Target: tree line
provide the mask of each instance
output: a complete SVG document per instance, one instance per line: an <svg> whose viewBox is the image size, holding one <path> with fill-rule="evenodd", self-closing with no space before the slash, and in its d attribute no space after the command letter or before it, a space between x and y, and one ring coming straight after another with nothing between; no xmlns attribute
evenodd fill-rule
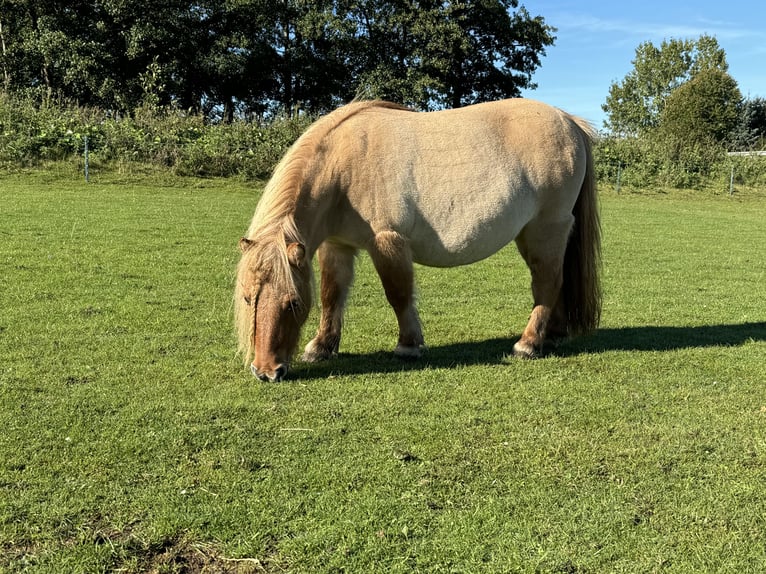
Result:
<svg viewBox="0 0 766 574"><path fill-rule="evenodd" d="M612 84L602 108L607 114L605 125L607 130L598 147L602 172L612 171L609 177L620 177L624 182L641 186L648 183L681 187L696 187L723 173L734 174L744 182L761 184L766 178L766 162L745 159L732 171L734 160L727 159L726 152L763 149L766 144L766 100L760 97L743 98L736 81L728 72L726 54L713 36L703 35L696 39L667 39L657 46L650 42L642 42L636 49L633 69L621 80Z"/></svg>
<svg viewBox="0 0 766 574"><path fill-rule="evenodd" d="M82 151L86 136L97 159L104 161L148 161L188 174L262 177L312 118L356 97L391 99L426 111L519 95L522 89L535 87L533 75L557 31L540 16L533 16L516 0L82 0L0 0L0 164L23 165L68 157ZM763 149L766 145L766 99L744 98L729 71L725 53L714 37L704 35L696 39L668 39L658 46L646 41L637 47L632 71L610 86L603 108L607 117L596 151L599 176L642 187L652 185L699 186L732 170L725 151ZM766 181L766 162L746 160L737 171L751 186Z"/></svg>
<svg viewBox="0 0 766 574"><path fill-rule="evenodd" d="M655 137L675 137L682 136L691 140L707 140L733 148L744 149L761 144L766 132L766 99L759 97L744 99L735 79L729 75L726 54L714 36L703 35L696 39L671 39L663 41L659 47L649 42L641 43L635 51L634 67L622 81L613 83L602 107L607 114L606 126L612 135L623 137L638 137L648 135Z"/></svg>
<svg viewBox="0 0 766 574"><path fill-rule="evenodd" d="M511 0L97 0L2 0L0 14L0 66L4 91L36 90L44 98L58 97L82 105L128 113L140 106L173 106L227 122L237 117L256 117L279 111L290 113L298 108L314 113L324 112L357 96L387 98L423 109L457 107L479 101L519 95L521 89L533 87L532 77L547 46L553 45L555 29Z"/></svg>

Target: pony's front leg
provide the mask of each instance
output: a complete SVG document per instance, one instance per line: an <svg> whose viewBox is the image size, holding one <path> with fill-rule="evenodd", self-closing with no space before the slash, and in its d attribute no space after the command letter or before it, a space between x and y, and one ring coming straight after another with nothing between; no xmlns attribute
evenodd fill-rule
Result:
<svg viewBox="0 0 766 574"><path fill-rule="evenodd" d="M387 231L377 234L369 251L373 262L382 282L386 296L396 315L399 328L399 340L394 352L398 356L405 358L419 358L423 352L424 342L420 320L415 306L414 293L414 276L411 251L408 241L398 233Z"/></svg>
<svg viewBox="0 0 766 574"><path fill-rule="evenodd" d="M348 295L354 274L354 262L356 250L352 248L328 242L324 242L320 247L317 254L320 267L320 290L321 312L320 322L316 336L307 344L302 359L308 362L314 362L331 358L338 353L343 322L343 315Z"/></svg>

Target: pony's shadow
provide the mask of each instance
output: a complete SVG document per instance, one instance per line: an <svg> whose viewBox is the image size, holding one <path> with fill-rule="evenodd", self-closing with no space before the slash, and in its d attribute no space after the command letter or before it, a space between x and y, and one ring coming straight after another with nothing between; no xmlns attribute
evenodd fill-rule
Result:
<svg viewBox="0 0 766 574"><path fill-rule="evenodd" d="M722 346L738 346L750 341L766 341L766 322L714 325L689 327L649 326L612 328L600 328L592 334L567 340L546 350L546 356L564 357L585 354L595 354L611 351L635 351L640 352L661 351ZM517 338L495 338L482 341L459 343L428 348L420 360L399 360L390 352L379 352L364 354L341 353L333 360L314 364L298 363L293 376L303 380L349 375L378 374L407 371L417 371L432 368L451 368L462 366L502 364L510 353Z"/></svg>

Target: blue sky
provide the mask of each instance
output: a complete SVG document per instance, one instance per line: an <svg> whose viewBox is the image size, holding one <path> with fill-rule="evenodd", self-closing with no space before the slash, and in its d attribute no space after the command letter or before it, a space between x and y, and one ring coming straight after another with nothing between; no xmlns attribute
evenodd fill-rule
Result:
<svg viewBox="0 0 766 574"><path fill-rule="evenodd" d="M730 74L736 80L743 95L747 97L766 97L766 3L762 0L697 1L649 0L624 1L552 0L519 0L532 16L541 15L548 24L557 28L555 45L547 49L541 65L533 77L539 89L523 91L523 96L541 100L583 117L601 129L605 115L601 109L612 83L623 79L633 68L636 47L646 40L659 46L664 39L675 38L695 39L704 34L715 36L726 53Z"/></svg>

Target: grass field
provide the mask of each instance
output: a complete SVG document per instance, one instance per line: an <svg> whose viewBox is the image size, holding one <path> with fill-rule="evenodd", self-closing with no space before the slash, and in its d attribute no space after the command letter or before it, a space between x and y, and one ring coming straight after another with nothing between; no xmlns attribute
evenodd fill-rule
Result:
<svg viewBox="0 0 766 574"><path fill-rule="evenodd" d="M524 325L531 305L527 272L513 246L475 266L451 270L418 269L421 314L430 351L420 363L401 363L391 356L397 326L367 257L361 257L339 360L317 365L296 365L288 382L276 385L256 382L235 354L230 301L238 238L248 225L257 198L255 187L233 181L100 178L88 184L62 174L38 172L0 177L0 572L467 572L766 572L766 195L753 193L729 197L704 194L603 195L605 307L600 331L564 344L550 357L528 362L505 357ZM317 321L315 312L302 338L307 341Z"/></svg>

